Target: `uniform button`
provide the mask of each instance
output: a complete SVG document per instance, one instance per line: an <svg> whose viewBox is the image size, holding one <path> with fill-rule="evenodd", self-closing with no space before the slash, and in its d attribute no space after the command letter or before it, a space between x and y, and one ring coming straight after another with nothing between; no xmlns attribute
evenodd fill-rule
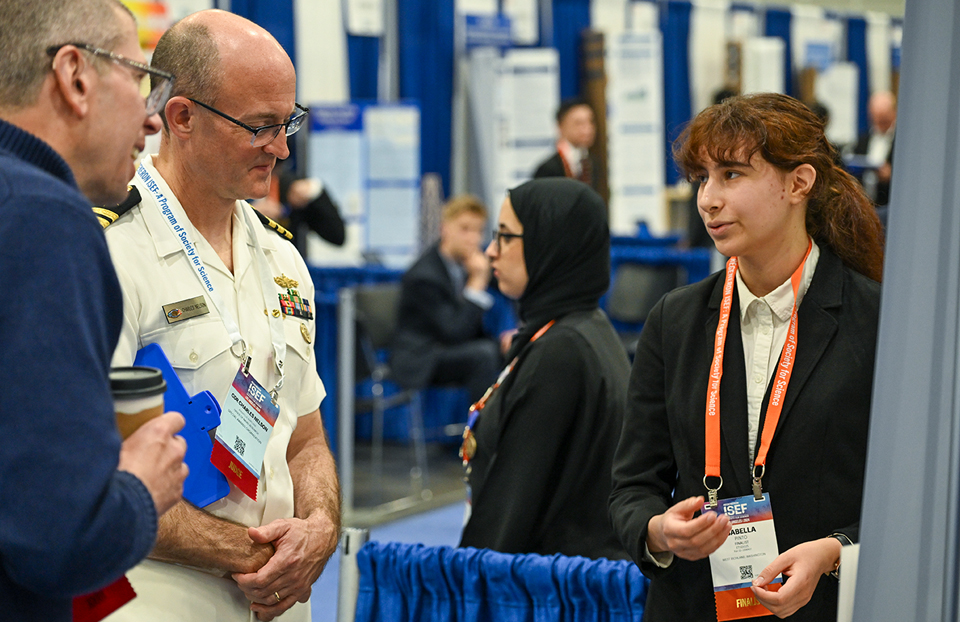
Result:
<svg viewBox="0 0 960 622"><path fill-rule="evenodd" d="M189 359L192 363L196 363L199 359L198 355L195 351L191 351L190 356L189 354Z"/></svg>
<svg viewBox="0 0 960 622"><path fill-rule="evenodd" d="M761 333L765 335L768 335L770 332L770 328L767 326L763 326L761 329Z"/></svg>
<svg viewBox="0 0 960 622"><path fill-rule="evenodd" d="M759 384L763 382L763 377L759 374L755 374L754 377L754 382Z"/></svg>

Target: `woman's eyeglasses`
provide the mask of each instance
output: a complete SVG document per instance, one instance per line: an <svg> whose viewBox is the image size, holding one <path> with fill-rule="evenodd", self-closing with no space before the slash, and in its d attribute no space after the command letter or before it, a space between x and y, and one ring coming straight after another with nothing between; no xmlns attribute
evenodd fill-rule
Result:
<svg viewBox="0 0 960 622"><path fill-rule="evenodd" d="M519 238L523 238L523 234L518 234L505 232L495 229L492 233L492 240L496 247L499 253L501 246L501 239L508 241L512 239Z"/></svg>

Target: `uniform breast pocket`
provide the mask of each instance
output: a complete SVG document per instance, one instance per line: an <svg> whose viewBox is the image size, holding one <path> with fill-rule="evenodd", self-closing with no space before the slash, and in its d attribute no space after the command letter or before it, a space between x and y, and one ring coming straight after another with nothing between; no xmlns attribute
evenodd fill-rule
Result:
<svg viewBox="0 0 960 622"><path fill-rule="evenodd" d="M309 361L313 346L314 336L314 323L297 318L287 317L283 321L284 326L285 340L287 344L288 353L287 358L289 363L304 364ZM296 357L294 360L292 356Z"/></svg>
<svg viewBox="0 0 960 622"><path fill-rule="evenodd" d="M160 329L143 335L141 339L143 344L155 343L160 345L171 364L186 383L182 372L194 372L223 354L230 356L229 351L231 344L228 334L218 317L196 321L189 321Z"/></svg>

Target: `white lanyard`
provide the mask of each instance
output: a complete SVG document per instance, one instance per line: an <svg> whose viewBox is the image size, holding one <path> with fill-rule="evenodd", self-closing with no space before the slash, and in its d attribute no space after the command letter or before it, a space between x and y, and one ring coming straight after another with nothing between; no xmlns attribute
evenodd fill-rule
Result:
<svg viewBox="0 0 960 622"><path fill-rule="evenodd" d="M160 184L165 184L162 179L155 180L144 164L140 164L137 174L154 198L162 216L173 234L181 243L182 249L197 278L219 314L231 341L231 352L241 360L245 373L251 361L247 355L247 346L241 335L238 324L228 310L223 300L214 287L196 247L189 237L188 227L180 223L167 197L162 190ZM282 318L267 315L275 357L275 364L279 378L274 388L269 392L275 400L284 380L283 362L286 354L286 343L282 326ZM261 288L266 310L270 306L266 298L266 293L271 290L273 281L270 276L264 251L246 210L241 209L245 226L255 245L254 259L261 283ZM239 355L234 349L237 344L242 345ZM173 193L164 187L172 198Z"/></svg>

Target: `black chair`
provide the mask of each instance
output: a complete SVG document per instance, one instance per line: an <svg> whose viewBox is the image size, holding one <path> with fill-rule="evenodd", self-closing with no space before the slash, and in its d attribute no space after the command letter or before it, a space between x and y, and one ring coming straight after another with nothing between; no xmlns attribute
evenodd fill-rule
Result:
<svg viewBox="0 0 960 622"><path fill-rule="evenodd" d="M618 332L630 358L634 356L640 330L649 313L662 296L682 284L683 270L681 266L670 264L652 264L622 263L615 271L606 309L609 317L617 324Z"/></svg>
<svg viewBox="0 0 960 622"><path fill-rule="evenodd" d="M390 346L396 329L397 313L401 286L398 282L356 286L355 291L355 313L357 333L358 370L365 370L370 373L358 373L357 379L370 378L373 382L371 399L357 399L355 409L357 413L372 412L373 417L372 434L372 455L373 469L379 491L382 492L384 417L387 409L404 404L408 405L410 439L413 446L416 466L411 469L411 479L415 493L425 499L432 495L427 487L428 473L421 396L419 391L404 389L386 396L386 381L391 380L391 370L386 358L378 355L380 351Z"/></svg>

